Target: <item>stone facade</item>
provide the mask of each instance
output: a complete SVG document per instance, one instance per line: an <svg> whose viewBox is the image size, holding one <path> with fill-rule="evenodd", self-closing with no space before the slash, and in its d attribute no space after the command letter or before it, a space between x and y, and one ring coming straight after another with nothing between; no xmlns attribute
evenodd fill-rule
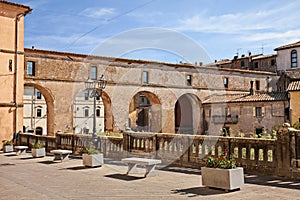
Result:
<svg viewBox="0 0 300 200"><path fill-rule="evenodd" d="M24 66L24 16L31 10L29 7L4 1L0 1L1 12L0 13L0 67L0 91L1 95L0 104L0 126L1 128L0 141L7 139L12 139L12 133L22 130L23 120L23 104Z"/></svg>
<svg viewBox="0 0 300 200"><path fill-rule="evenodd" d="M261 91L271 91L276 90L277 75L269 72L260 72L244 70L222 69L209 66L196 66L188 64L173 64L148 61L135 60L90 56L70 53L56 52L32 49L25 49L25 62L34 62L34 76L28 74L28 69L26 69L25 77L25 86L30 85L39 89L45 98L47 103L48 134L53 135L56 131L65 129L66 125L70 125L73 129L73 108L74 98L79 91L84 89L84 82L89 78L91 68L96 66L98 77L103 73L108 82L103 94L104 116L105 131L119 131L128 128L136 128L136 122L137 112L133 112L132 105L132 101L137 94L142 94L150 101L151 119L148 125L153 128L149 131L173 133L178 129L178 121L183 123L181 129L193 130L189 133L199 134L203 133L202 101L208 96L215 93L235 93L248 91L250 87L250 81L255 81L259 82ZM147 81L144 80L144 72L147 72L148 76ZM179 109L178 104L180 99L184 99ZM227 84L223 83L226 78Z"/></svg>

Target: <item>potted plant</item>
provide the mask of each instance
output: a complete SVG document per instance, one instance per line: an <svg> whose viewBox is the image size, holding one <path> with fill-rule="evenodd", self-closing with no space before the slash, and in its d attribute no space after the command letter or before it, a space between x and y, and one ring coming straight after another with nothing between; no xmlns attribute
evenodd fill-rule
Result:
<svg viewBox="0 0 300 200"><path fill-rule="evenodd" d="M31 145L32 147L31 152L32 150L32 156L35 157L44 157L45 155L46 154L44 145L38 142L38 143L33 144Z"/></svg>
<svg viewBox="0 0 300 200"><path fill-rule="evenodd" d="M83 165L89 167L95 167L100 166L104 164L103 158L103 154L98 150L96 149L94 145L90 142L87 147L83 150L82 159L83 157Z"/></svg>
<svg viewBox="0 0 300 200"><path fill-rule="evenodd" d="M12 141L4 140L2 141L3 145L3 152L5 153L9 152L13 152L13 142Z"/></svg>
<svg viewBox="0 0 300 200"><path fill-rule="evenodd" d="M238 167L236 166L236 162L232 157L228 155L228 151L226 150L218 157L211 157L211 156L206 159L204 159L205 167L201 167L202 179L202 185L216 188L225 189L226 191L230 190L239 189L244 183L244 176L243 169L242 167Z"/></svg>

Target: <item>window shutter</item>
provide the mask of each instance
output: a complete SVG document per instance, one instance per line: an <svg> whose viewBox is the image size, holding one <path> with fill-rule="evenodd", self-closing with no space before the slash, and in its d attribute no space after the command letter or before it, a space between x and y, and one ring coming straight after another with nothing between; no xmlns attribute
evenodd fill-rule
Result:
<svg viewBox="0 0 300 200"><path fill-rule="evenodd" d="M253 115L255 118L256 114L256 107L253 107Z"/></svg>

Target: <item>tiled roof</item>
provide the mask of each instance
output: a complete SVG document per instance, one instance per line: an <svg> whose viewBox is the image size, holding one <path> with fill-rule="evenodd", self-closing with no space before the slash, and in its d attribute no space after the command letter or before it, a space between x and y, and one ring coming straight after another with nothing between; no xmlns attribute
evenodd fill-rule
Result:
<svg viewBox="0 0 300 200"><path fill-rule="evenodd" d="M288 100L287 93L285 92L270 92L268 93L259 93L251 95L247 94L228 94L218 95L218 94L210 96L209 98L204 101L203 100L203 104L216 103L227 103L246 102L252 102L271 101L283 101Z"/></svg>
<svg viewBox="0 0 300 200"><path fill-rule="evenodd" d="M287 90L290 91L300 91L300 81L294 81L290 83Z"/></svg>
<svg viewBox="0 0 300 200"><path fill-rule="evenodd" d="M278 56L275 54L271 54L267 55L260 55L253 58L252 59L252 60L256 60L268 58L274 57Z"/></svg>
<svg viewBox="0 0 300 200"><path fill-rule="evenodd" d="M293 79L300 79L300 71L299 70L296 70L292 71L286 71L285 73L288 78Z"/></svg>
<svg viewBox="0 0 300 200"><path fill-rule="evenodd" d="M284 45L274 49L276 51L290 48L299 47L300 47L300 41L286 45Z"/></svg>

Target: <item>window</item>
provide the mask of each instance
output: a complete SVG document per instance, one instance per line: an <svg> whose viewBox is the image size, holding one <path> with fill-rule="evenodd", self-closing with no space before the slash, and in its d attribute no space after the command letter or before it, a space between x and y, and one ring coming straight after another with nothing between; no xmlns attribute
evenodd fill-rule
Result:
<svg viewBox="0 0 300 200"><path fill-rule="evenodd" d="M89 99L89 93L84 93L84 97L86 101L87 100Z"/></svg>
<svg viewBox="0 0 300 200"><path fill-rule="evenodd" d="M143 73L143 83L148 83L148 73L149 72L145 71Z"/></svg>
<svg viewBox="0 0 300 200"><path fill-rule="evenodd" d="M297 51L296 50L292 50L291 53L291 68L296 68L297 66Z"/></svg>
<svg viewBox="0 0 300 200"><path fill-rule="evenodd" d="M263 128L256 128L255 133L256 131L256 135L259 137L257 138L261 138L263 132Z"/></svg>
<svg viewBox="0 0 300 200"><path fill-rule="evenodd" d="M38 91L36 95L37 97L37 99L42 99L42 96L40 92Z"/></svg>
<svg viewBox="0 0 300 200"><path fill-rule="evenodd" d="M192 76L191 75L187 75L186 78L186 84L187 86L191 86L192 84Z"/></svg>
<svg viewBox="0 0 300 200"><path fill-rule="evenodd" d="M255 83L256 90L260 90L260 81L258 80L256 80Z"/></svg>
<svg viewBox="0 0 300 200"><path fill-rule="evenodd" d="M254 66L257 70L258 67L258 64L260 63L256 62L255 61Z"/></svg>
<svg viewBox="0 0 300 200"><path fill-rule="evenodd" d="M228 88L228 84L229 80L226 76L223 80L224 86L226 88Z"/></svg>
<svg viewBox="0 0 300 200"><path fill-rule="evenodd" d="M229 107L225 107L225 115L226 117L230 117L231 116L230 109Z"/></svg>
<svg viewBox="0 0 300 200"><path fill-rule="evenodd" d="M100 117L100 108L96 109L96 116L99 117Z"/></svg>
<svg viewBox="0 0 300 200"><path fill-rule="evenodd" d="M42 115L42 110L43 109L40 108L36 109L36 115L37 117L41 117Z"/></svg>
<svg viewBox="0 0 300 200"><path fill-rule="evenodd" d="M92 66L90 69L90 79L92 80L96 80L97 78L97 67L96 66Z"/></svg>
<svg viewBox="0 0 300 200"><path fill-rule="evenodd" d="M89 109L88 108L84 108L84 117L89 117Z"/></svg>
<svg viewBox="0 0 300 200"><path fill-rule="evenodd" d="M244 68L245 66L245 61L243 60L241 60L241 68Z"/></svg>
<svg viewBox="0 0 300 200"><path fill-rule="evenodd" d="M9 59L9 71L12 72L12 59Z"/></svg>
<svg viewBox="0 0 300 200"><path fill-rule="evenodd" d="M35 63L32 61L28 61L27 64L27 75L30 76L35 76Z"/></svg>
<svg viewBox="0 0 300 200"><path fill-rule="evenodd" d="M255 107L255 116L258 117L262 117L263 115L263 108L261 107Z"/></svg>
<svg viewBox="0 0 300 200"><path fill-rule="evenodd" d="M271 66L274 66L276 64L276 60L274 59L272 59L271 62Z"/></svg>

